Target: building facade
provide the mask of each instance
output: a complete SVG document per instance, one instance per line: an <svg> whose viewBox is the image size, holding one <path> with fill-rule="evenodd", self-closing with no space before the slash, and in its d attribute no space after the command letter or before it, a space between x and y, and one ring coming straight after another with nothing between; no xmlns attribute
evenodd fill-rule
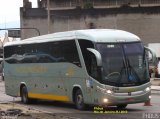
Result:
<svg viewBox="0 0 160 119"><path fill-rule="evenodd" d="M32 4L28 0L24 0L24 4L22 8L20 8L20 16L21 28L35 28L39 29L41 35L49 33L65 31L71 30L88 29L95 28L118 29L125 30L133 33L139 36L145 44L156 42L159 42L160 26L160 0L50 0L50 4L48 5L46 0L37 0L38 6L37 8L32 8ZM21 32L21 39L37 36L38 34L35 29L22 29ZM48 13L50 14L48 18Z"/></svg>

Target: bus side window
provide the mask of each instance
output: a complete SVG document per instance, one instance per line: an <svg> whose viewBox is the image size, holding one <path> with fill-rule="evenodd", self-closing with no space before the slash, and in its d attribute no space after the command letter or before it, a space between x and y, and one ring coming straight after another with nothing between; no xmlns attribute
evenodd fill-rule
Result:
<svg viewBox="0 0 160 119"><path fill-rule="evenodd" d="M4 56L4 60L7 62L12 64L21 63L21 61L23 54L24 50L23 46L19 45L20 46L11 46L5 47L4 51L6 52Z"/></svg>
<svg viewBox="0 0 160 119"><path fill-rule="evenodd" d="M91 60L90 63L91 61L90 70L91 70L90 73L93 78L98 79L98 72L97 65L96 58L94 54L90 53Z"/></svg>
<svg viewBox="0 0 160 119"><path fill-rule="evenodd" d="M85 64L88 74L92 77L96 79L98 79L97 76L97 65L95 56L90 52L86 49L89 48L94 48L94 44L90 41L86 40L81 40L83 39L79 40L79 44L81 49Z"/></svg>
<svg viewBox="0 0 160 119"><path fill-rule="evenodd" d="M79 58L78 51L76 45L75 40L69 40L67 41L60 41L60 48L59 46L61 53L61 58L62 56L61 60L67 62L69 62L73 64L79 66L77 67L81 67L80 59Z"/></svg>

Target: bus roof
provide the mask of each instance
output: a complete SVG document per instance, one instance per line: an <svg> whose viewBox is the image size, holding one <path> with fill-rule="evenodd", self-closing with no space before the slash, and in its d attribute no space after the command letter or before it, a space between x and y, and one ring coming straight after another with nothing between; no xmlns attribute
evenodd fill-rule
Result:
<svg viewBox="0 0 160 119"><path fill-rule="evenodd" d="M44 42L59 41L75 39L84 39L89 40L95 42L101 42L105 43L110 42L114 43L119 42L131 42L140 41L140 38L137 36L131 33L125 31L112 29L89 29L85 30L78 30L62 32L59 32L45 35L34 37L27 39L19 41L15 41L6 43L4 46L18 45L25 44L41 43Z"/></svg>

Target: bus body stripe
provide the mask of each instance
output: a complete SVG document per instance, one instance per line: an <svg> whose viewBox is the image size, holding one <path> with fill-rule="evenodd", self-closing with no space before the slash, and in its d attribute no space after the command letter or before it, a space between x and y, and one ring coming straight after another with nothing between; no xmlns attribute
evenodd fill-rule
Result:
<svg viewBox="0 0 160 119"><path fill-rule="evenodd" d="M67 96L51 95L45 94L40 94L30 93L29 91L28 96L30 98L42 99L51 100L64 101L69 101L69 97Z"/></svg>

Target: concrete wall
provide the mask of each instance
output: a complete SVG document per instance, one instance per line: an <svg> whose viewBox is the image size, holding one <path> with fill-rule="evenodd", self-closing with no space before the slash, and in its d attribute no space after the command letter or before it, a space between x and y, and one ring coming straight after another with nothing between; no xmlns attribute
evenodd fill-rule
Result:
<svg viewBox="0 0 160 119"><path fill-rule="evenodd" d="M152 43L160 42L160 7L145 7L143 8L124 8L102 9L90 9L86 10L84 9L62 10L57 10L51 11L51 24L50 22L51 33L53 32L57 32L70 30L85 29L93 27L94 28L98 28L119 29L128 31L133 33L139 36L145 44ZM46 34L48 33L47 20L47 13L45 9L37 9L39 8L33 9L27 9L24 11L22 7L21 10L21 27L35 27L39 29L41 34L41 35ZM36 31L32 30L23 30L21 36L22 39L32 37L37 35Z"/></svg>

